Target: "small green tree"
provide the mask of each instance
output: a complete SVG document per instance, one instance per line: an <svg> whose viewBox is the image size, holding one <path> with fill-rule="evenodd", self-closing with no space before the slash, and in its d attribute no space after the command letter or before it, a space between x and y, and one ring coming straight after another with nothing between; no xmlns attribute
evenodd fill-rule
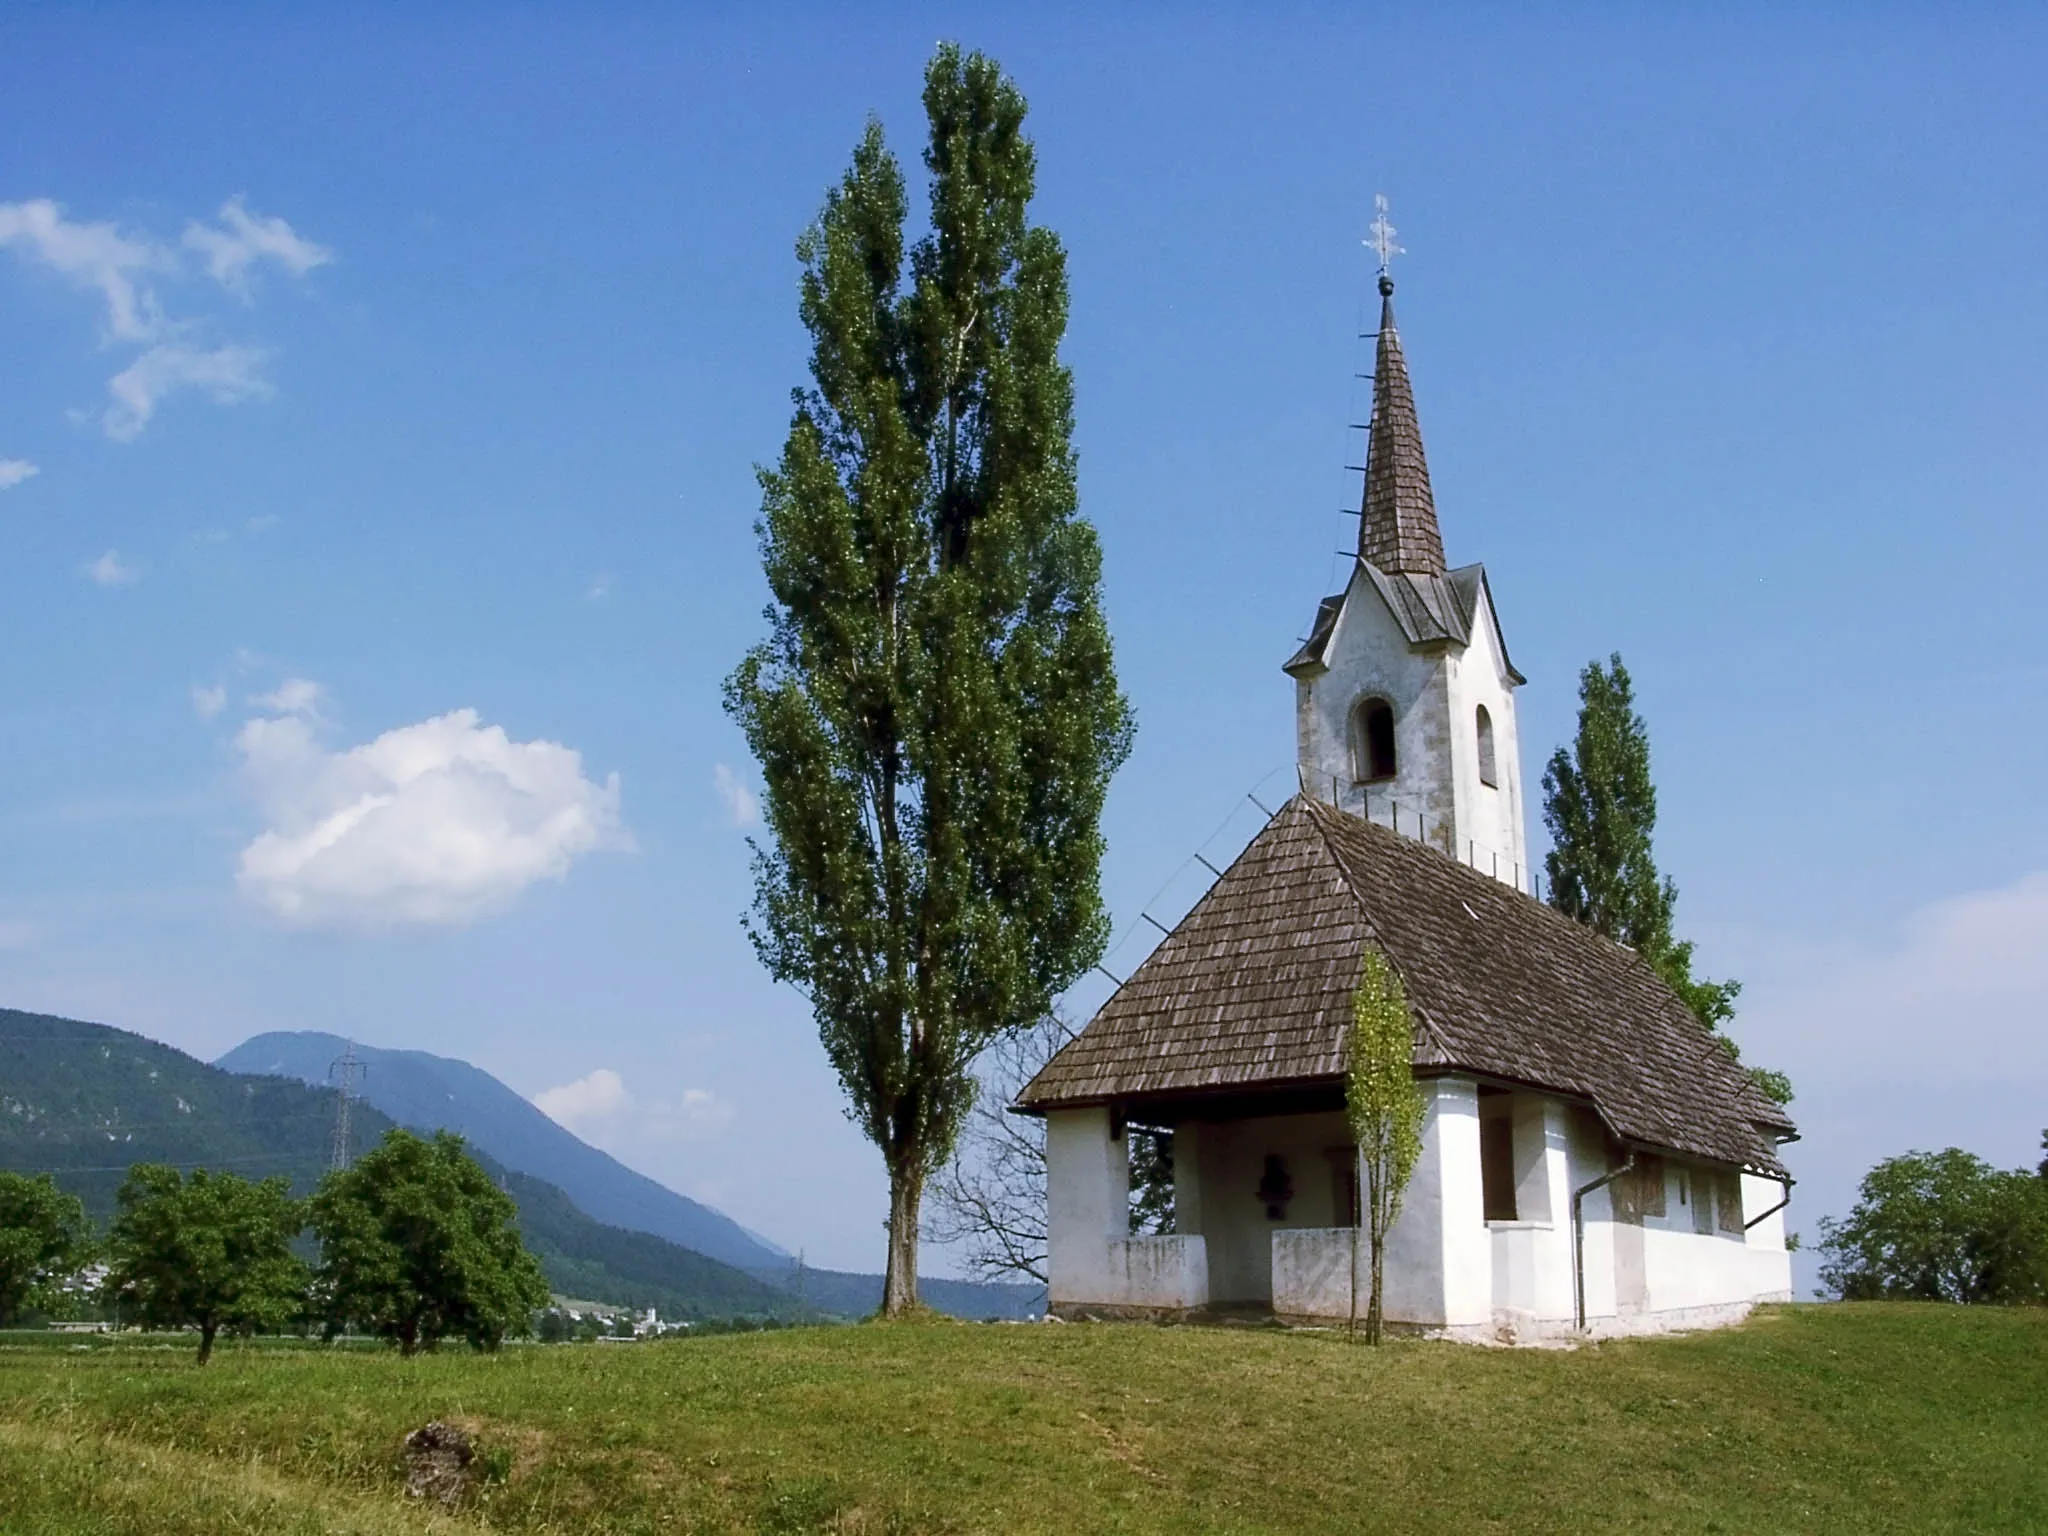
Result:
<svg viewBox="0 0 2048 1536"><path fill-rule="evenodd" d="M350 1168L327 1175L310 1202L311 1221L322 1247L314 1292L333 1329L348 1323L397 1344L406 1356L457 1335L479 1350L495 1349L507 1335L525 1332L550 1294L538 1264L519 1236L516 1205L467 1152L462 1138L444 1130L426 1140L396 1128Z"/></svg>
<svg viewBox="0 0 2048 1536"><path fill-rule="evenodd" d="M1842 1299L1905 1299L2007 1304L2048 1302L2048 1183L2024 1170L2002 1171L1955 1147L1936 1153L1913 1152L1878 1163L1862 1180L1857 1204L1845 1221L1821 1218L1822 1283Z"/></svg>
<svg viewBox="0 0 2048 1536"><path fill-rule="evenodd" d="M91 1258L90 1228L81 1201L61 1190L49 1174L32 1176L0 1171L0 1325L16 1322L25 1311L48 1308L59 1301L62 1283L77 1273Z"/></svg>
<svg viewBox="0 0 2048 1536"><path fill-rule="evenodd" d="M1594 660L1581 671L1577 735L1571 750L1560 747L1549 760L1543 779L1545 821L1554 845L1545 861L1552 906L1641 954L1732 1055L1740 1055L1723 1028L1733 1017L1741 982L1703 980L1693 975L1694 943L1673 936L1676 883L1658 872L1652 847L1657 811L1646 725L1634 706L1632 680L1617 652L1604 665ZM1789 1078L1771 1069L1750 1068L1750 1076L1764 1094L1782 1105L1793 1097Z"/></svg>
<svg viewBox="0 0 2048 1536"><path fill-rule="evenodd" d="M1369 1244L1370 1276L1366 1337L1371 1344L1381 1343L1384 1320L1384 1257L1387 1235L1398 1215L1404 1193L1421 1152L1425 1105L1413 1074L1414 1025L1402 982L1382 952L1370 945L1364 951L1348 1043L1345 1088L1346 1125L1357 1148L1363 1224ZM1351 1329L1356 1330L1359 1222L1352 1227Z"/></svg>
<svg viewBox="0 0 2048 1536"><path fill-rule="evenodd" d="M942 45L925 71L930 232L907 250L905 178L872 122L814 226L800 239L801 317L811 336L811 387L801 391L778 466L763 470L760 533L770 632L728 679L725 701L762 769L767 846L756 850L753 941L771 974L804 990L857 1123L880 1150L891 1183L884 1314L914 1309L920 1212L927 1180L945 1164L974 1101L973 1062L991 1042L1031 1026L1101 955L1108 929L1098 881L1103 798L1131 737L1100 600L1100 543L1078 508L1071 376L1058 355L1069 311L1064 255L1056 235L1028 219L1036 169L1022 95L991 59Z"/></svg>
<svg viewBox="0 0 2048 1536"><path fill-rule="evenodd" d="M255 1183L230 1173L195 1170L187 1176L164 1164L138 1164L121 1187L107 1241L109 1268L102 1289L123 1314L153 1327L196 1327L200 1335L198 1363L208 1362L219 1330L244 1332L284 1326L302 1313L308 1273L289 1245L303 1226L302 1206L291 1198L288 1178L279 1176Z"/></svg>

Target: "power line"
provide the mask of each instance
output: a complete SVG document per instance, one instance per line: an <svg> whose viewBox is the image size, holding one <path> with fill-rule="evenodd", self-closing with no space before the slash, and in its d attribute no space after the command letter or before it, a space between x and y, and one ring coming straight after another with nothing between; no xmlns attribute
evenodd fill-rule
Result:
<svg viewBox="0 0 2048 1536"><path fill-rule="evenodd" d="M329 1079L338 1079L339 1090L331 1165L335 1171L346 1170L350 1162L352 1102L358 1083L367 1067L356 1057L353 1040L346 1042L344 1054L329 1066Z"/></svg>

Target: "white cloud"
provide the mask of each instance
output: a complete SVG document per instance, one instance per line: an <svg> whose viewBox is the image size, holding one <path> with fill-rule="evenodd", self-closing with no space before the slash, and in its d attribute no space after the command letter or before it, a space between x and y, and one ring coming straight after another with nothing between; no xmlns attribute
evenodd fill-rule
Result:
<svg viewBox="0 0 2048 1536"><path fill-rule="evenodd" d="M217 685L209 687L194 685L191 690L191 701L196 714L203 720L210 720L219 714L225 706L228 692L224 686Z"/></svg>
<svg viewBox="0 0 2048 1536"><path fill-rule="evenodd" d="M584 1077L534 1095L533 1103L558 1124L597 1147L618 1154L712 1137L732 1123L734 1108L705 1089L685 1089L673 1100L644 1099L630 1093L618 1071L599 1067Z"/></svg>
<svg viewBox="0 0 2048 1536"><path fill-rule="evenodd" d="M106 434L120 441L132 441L148 423L163 398L181 388L199 389L221 404L270 395L275 391L259 372L267 354L255 348L231 344L205 351L174 342L153 346L109 381L108 390L115 400L103 416Z"/></svg>
<svg viewBox="0 0 2048 1536"><path fill-rule="evenodd" d="M334 259L331 251L299 236L283 218L251 215L239 195L228 200L219 211L219 228L189 222L183 236L185 246L204 255L209 273L220 285L247 298L249 269L260 260L273 260L297 277Z"/></svg>
<svg viewBox="0 0 2048 1536"><path fill-rule="evenodd" d="M714 786L725 807L729 819L734 826L743 828L757 825L760 820L758 799L752 789L725 763L715 765Z"/></svg>
<svg viewBox="0 0 2048 1536"><path fill-rule="evenodd" d="M26 460L14 459L0 459L0 492L19 485L40 472L38 466Z"/></svg>
<svg viewBox="0 0 2048 1536"><path fill-rule="evenodd" d="M287 680L271 693L251 696L248 701L250 705L280 715L316 715L323 695L322 685L308 679L295 677Z"/></svg>
<svg viewBox="0 0 2048 1536"><path fill-rule="evenodd" d="M2041 999L2048 996L2048 870L2003 887L1935 902L1911 914L1883 944L1831 949L1779 964L1779 975L1760 979L1734 1027L1749 1060L1788 1072L1799 1095L1791 1107L1803 1139L1786 1150L1788 1160L1803 1182L1795 1211L1809 1223L1816 1213L1845 1214L1860 1176L1880 1159L1913 1150L1958 1145L2003 1166L2033 1165L2041 1128L2048 1120L2038 1086L2048 1079L2048 1036Z"/></svg>
<svg viewBox="0 0 2048 1536"><path fill-rule="evenodd" d="M99 419L110 436L125 442L142 433L164 396L180 388L198 389L220 404L270 395L273 387L260 374L264 350L247 344L215 344L208 319L167 316L156 294L155 278L171 282L191 274L192 264L175 246L121 232L112 222L85 223L68 219L59 203L43 199L0 204L0 246L62 274L75 286L97 292L103 302L103 342L140 350L108 381L112 403ZM248 301L250 276L261 263L271 262L297 277L333 259L330 251L298 234L283 218L252 214L239 196L222 205L217 224L188 223L182 242L218 284Z"/></svg>
<svg viewBox="0 0 2048 1536"><path fill-rule="evenodd" d="M609 573L601 573L592 577L586 584L584 591L585 599L593 601L602 600L610 594L614 584L614 577Z"/></svg>
<svg viewBox="0 0 2048 1536"><path fill-rule="evenodd" d="M153 293L137 281L142 274L169 266L168 254L151 242L122 235L112 222L80 223L65 219L62 206L46 198L17 203L0 203L0 247L10 247L64 275L77 285L98 290L106 305L105 326L111 339L146 341L158 333L164 323Z"/></svg>
<svg viewBox="0 0 2048 1536"><path fill-rule="evenodd" d="M112 587L133 584L140 579L140 569L124 562L116 550L110 549L98 558L88 563L81 569L90 580L103 587Z"/></svg>
<svg viewBox="0 0 2048 1536"><path fill-rule="evenodd" d="M328 752L315 737L316 722L303 713L251 718L237 735L245 776L269 823L241 854L237 881L247 897L295 925L358 928L462 924L504 905L536 880L564 878L574 861L593 850L631 846L620 817L620 788L615 773L601 785L585 777L578 752L550 741L516 742L467 708L391 731L348 751Z"/></svg>

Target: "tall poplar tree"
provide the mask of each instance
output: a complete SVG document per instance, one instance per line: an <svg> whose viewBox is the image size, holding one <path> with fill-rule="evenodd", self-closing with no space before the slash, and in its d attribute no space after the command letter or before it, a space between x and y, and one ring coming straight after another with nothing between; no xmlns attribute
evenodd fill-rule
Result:
<svg viewBox="0 0 2048 1536"><path fill-rule="evenodd" d="M1578 728L1573 748L1555 751L1544 773L1544 817L1554 844L1545 861L1553 907L1642 954L1706 1026L1718 1033L1733 1016L1741 982L1696 979L1692 970L1694 944L1673 936L1676 884L1657 870L1652 846L1657 810L1646 725L1634 706L1632 679L1617 652L1604 665L1594 660L1581 671ZM1750 1068L1751 1077L1766 1095L1783 1104L1793 1097L1788 1078L1770 1069ZM1735 1047L1724 1033L1719 1037L1733 1054Z"/></svg>
<svg viewBox="0 0 2048 1536"><path fill-rule="evenodd" d="M812 338L810 370L778 465L762 470L761 552L771 594L768 635L727 679L726 702L762 767L767 838L756 849L752 939L771 974L804 990L857 1122L881 1150L891 1185L885 1314L915 1307L918 1222L925 1181L945 1161L973 1099L972 1061L988 1043L1031 1024L1100 957L1108 925L1098 886L1103 798L1132 732L1099 602L1100 556L1095 530L1078 515L1070 374L1058 357L1069 308L1063 250L1053 233L1027 219L1036 173L1022 96L991 59L944 45L926 68L930 231L906 252L904 176L872 120L817 221L800 239L801 317Z"/></svg>
<svg viewBox="0 0 2048 1536"><path fill-rule="evenodd" d="M1414 1024L1402 982L1381 951L1369 946L1363 955L1347 1047L1345 1106L1347 1125L1357 1150L1363 1225L1369 1243L1370 1275L1366 1338L1375 1346L1382 1341L1384 1321L1384 1257L1387 1240L1421 1151L1426 1108L1413 1074ZM1359 1222L1352 1223L1351 1327L1356 1328Z"/></svg>

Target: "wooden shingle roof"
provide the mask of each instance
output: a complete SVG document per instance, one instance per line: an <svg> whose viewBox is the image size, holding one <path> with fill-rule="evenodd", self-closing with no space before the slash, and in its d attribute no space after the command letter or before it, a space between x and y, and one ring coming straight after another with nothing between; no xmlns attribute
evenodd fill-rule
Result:
<svg viewBox="0 0 2048 1536"><path fill-rule="evenodd" d="M1336 1083L1344 1069L1344 1043L1364 944L1377 944L1403 979L1417 1023L1415 1066L1422 1075L1460 1071L1552 1092L1591 1104L1615 1135L1629 1142L1781 1174L1774 1146L1795 1130L1781 1108L1759 1094L1739 1065L1641 957L1552 909L1416 841L1301 796L1289 801L1095 1018L1021 1091L1016 1106L1029 1111L1108 1101L1136 1109L1144 1100Z"/></svg>
<svg viewBox="0 0 2048 1536"><path fill-rule="evenodd" d="M1423 443L1410 382L1392 308L1393 281L1383 274L1379 284L1383 300L1374 371L1374 405L1370 427L1358 555L1383 571L1442 578L1446 567Z"/></svg>

